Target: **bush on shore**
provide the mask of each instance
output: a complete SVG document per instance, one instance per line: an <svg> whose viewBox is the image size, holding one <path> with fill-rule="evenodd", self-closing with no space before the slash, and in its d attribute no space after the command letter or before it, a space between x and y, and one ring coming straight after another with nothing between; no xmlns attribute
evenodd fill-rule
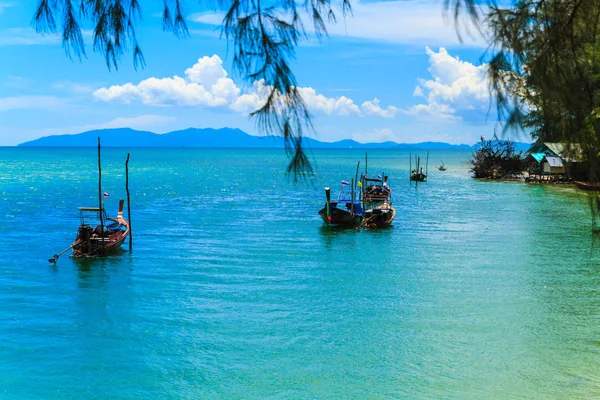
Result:
<svg viewBox="0 0 600 400"><path fill-rule="evenodd" d="M526 166L525 160L522 156L522 152L516 152L514 142L507 140L499 140L495 134L491 140L485 140L482 136L477 150L474 152L471 161L472 167L470 170L475 178L507 179L520 177Z"/></svg>

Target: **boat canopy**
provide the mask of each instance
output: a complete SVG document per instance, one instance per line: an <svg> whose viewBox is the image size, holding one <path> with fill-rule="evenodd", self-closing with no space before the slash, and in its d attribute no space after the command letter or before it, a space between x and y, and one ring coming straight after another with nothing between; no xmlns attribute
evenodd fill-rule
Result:
<svg viewBox="0 0 600 400"><path fill-rule="evenodd" d="M355 190L348 188L344 188L339 192L338 199L338 203L352 203L353 198L354 196L354 202L359 204L360 200L360 192L359 190ZM354 195L353 194L354 191Z"/></svg>
<svg viewBox="0 0 600 400"><path fill-rule="evenodd" d="M79 207L80 217L81 224L97 223L101 223L107 220L108 216L104 208L92 207Z"/></svg>

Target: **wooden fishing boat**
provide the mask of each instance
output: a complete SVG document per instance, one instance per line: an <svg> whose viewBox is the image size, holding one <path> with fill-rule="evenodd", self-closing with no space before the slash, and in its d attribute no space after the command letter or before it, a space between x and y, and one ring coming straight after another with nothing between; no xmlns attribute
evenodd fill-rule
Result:
<svg viewBox="0 0 600 400"><path fill-rule="evenodd" d="M417 172L413 170L411 175L410 178L411 181L421 182L425 182L427 179L427 175L422 172L422 170L421 168L421 172L417 173Z"/></svg>
<svg viewBox="0 0 600 400"><path fill-rule="evenodd" d="M370 178L365 175L361 176L361 181L364 214L361 226L372 229L389 227L392 223L396 215L396 211L392 205L392 190L388 183L388 177L383 173L375 178Z"/></svg>
<svg viewBox="0 0 600 400"><path fill-rule="evenodd" d="M72 258L94 258L108 255L117 251L130 233L130 227L128 221L123 218L122 214L124 201L120 199L118 215L113 218L108 218L105 209L84 207L79 208L80 214L80 223L77 236L72 246L73 250ZM92 228L91 221L95 215L99 222Z"/></svg>
<svg viewBox="0 0 600 400"><path fill-rule="evenodd" d="M131 223L123 217L123 212L124 200L119 201L118 215L113 218L109 218L104 207L103 198L109 198L108 192L102 193L102 186L101 151L100 138L98 136L98 207L79 207L80 223L75 241L68 248L53 256L48 261L52 263L56 263L59 257L71 249L73 249L71 257L76 259L102 257L116 252L121 246L125 239L129 237L129 246L130 252L132 247L131 232ZM130 220L130 203L128 166L129 160L129 152L125 164L126 189L128 204L128 214Z"/></svg>
<svg viewBox="0 0 600 400"><path fill-rule="evenodd" d="M363 226L367 228L382 228L389 227L392 223L396 215L396 211L390 203L385 203L366 210L365 209L363 222Z"/></svg>
<svg viewBox="0 0 600 400"><path fill-rule="evenodd" d="M428 164L429 152L427 152L426 165L425 173L421 166L420 161L420 156L415 155L415 169L412 168L412 155L409 156L410 162L410 167L411 173L409 177L411 182L426 182L428 173Z"/></svg>
<svg viewBox="0 0 600 400"><path fill-rule="evenodd" d="M381 175L376 178L369 178L364 175L361 186L363 186L363 198L365 203L382 203L387 202L390 196L392 191L387 182L388 177L386 176L381 177Z"/></svg>
<svg viewBox="0 0 600 400"><path fill-rule="evenodd" d="M331 191L329 187L325 188L326 204L318 213L327 226L336 227L355 227L361 224L363 213L360 198L360 192L354 188L354 182L352 182L352 186L348 187L349 183L343 180L341 189L338 195L337 201L331 201Z"/></svg>
<svg viewBox="0 0 600 400"><path fill-rule="evenodd" d="M574 181L575 184L579 189L587 191L600 191L600 183L594 183L579 181Z"/></svg>

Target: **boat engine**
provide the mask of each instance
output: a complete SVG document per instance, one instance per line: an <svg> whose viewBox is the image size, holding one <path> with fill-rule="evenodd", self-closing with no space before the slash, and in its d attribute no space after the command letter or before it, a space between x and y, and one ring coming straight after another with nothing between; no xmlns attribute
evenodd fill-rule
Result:
<svg viewBox="0 0 600 400"><path fill-rule="evenodd" d="M81 225L78 229L78 239L83 242L86 242L90 240L92 230L89 225Z"/></svg>

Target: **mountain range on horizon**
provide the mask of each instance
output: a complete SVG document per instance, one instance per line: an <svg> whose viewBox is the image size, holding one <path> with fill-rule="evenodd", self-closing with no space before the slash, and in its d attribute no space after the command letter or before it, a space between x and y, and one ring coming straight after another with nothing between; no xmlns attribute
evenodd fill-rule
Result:
<svg viewBox="0 0 600 400"><path fill-rule="evenodd" d="M97 137L101 138L103 147L181 147L204 148L284 148L284 138L277 136L252 136L239 129L229 128L214 129L210 128L191 128L160 134L128 128L115 128L113 129L92 130L76 134L68 134L47 136L19 144L18 147L94 147L97 143ZM321 148L398 149L428 149L437 150L448 149L471 150L477 148L478 144L470 145L462 144L458 145L440 142L400 143L390 141L375 143L361 143L351 139L346 139L334 142L325 142L306 137L302 140L308 148L317 149ZM516 150L527 150L532 145L528 143L516 142Z"/></svg>

